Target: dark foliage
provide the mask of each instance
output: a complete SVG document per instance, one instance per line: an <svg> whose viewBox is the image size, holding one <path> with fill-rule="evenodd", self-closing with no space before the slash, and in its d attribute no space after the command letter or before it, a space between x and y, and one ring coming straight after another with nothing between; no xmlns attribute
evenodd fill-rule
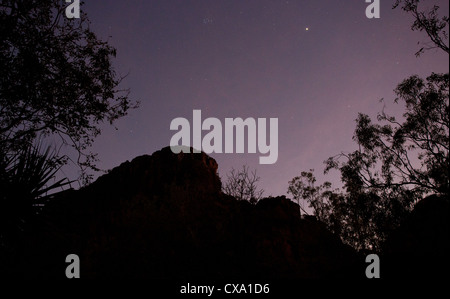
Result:
<svg viewBox="0 0 450 299"><path fill-rule="evenodd" d="M0 150L0 244L0 251L6 251L13 250L16 245L16 240L20 237L23 232L30 228L31 224L42 207L48 200L48 193L61 188L70 183L66 179L54 180L55 176L61 166L58 161L54 159L55 153L51 151L49 146L43 153L40 146L33 146L19 151L12 155L7 155Z"/></svg>
<svg viewBox="0 0 450 299"><path fill-rule="evenodd" d="M439 17L439 5L434 5L429 11L420 11L420 0L396 0L392 8L402 7L400 8L414 17L414 21L411 27L412 31L425 31L430 38L430 42L425 44L416 52L416 56L419 56L427 50L436 49L440 49L448 53L449 53L448 36L449 17L445 16Z"/></svg>
<svg viewBox="0 0 450 299"><path fill-rule="evenodd" d="M47 0L13 1L5 0L0 2L0 88L0 147L9 154L23 148L27 148L41 135L58 137L63 144L73 147L79 155L76 163L84 170L95 167L95 154L88 151L93 140L100 132L99 123L105 121L112 122L126 114L127 110L134 106L128 99L128 92L117 89L121 79L113 70L111 60L116 54L116 50L106 42L99 39L90 29L87 17L83 12L80 19L69 19L65 17L65 1ZM60 161L62 157L58 154L53 157Z"/></svg>
<svg viewBox="0 0 450 299"><path fill-rule="evenodd" d="M325 223L346 242L358 250L365 249L372 250L379 249L386 237L400 225L416 204L425 196L432 194L449 198L449 171L450 167L449 150L449 74L439 74L433 73L424 80L416 75L411 76L398 85L395 91L396 96L395 103L404 103L405 111L400 120L383 111L377 116L378 123L374 123L368 115L360 113L356 121L356 127L353 138L359 148L352 153L343 153L327 159L325 173L332 169L336 169L340 172L344 190L331 190L330 183L314 186L315 179L312 172L303 172L301 177L294 178L290 183L289 191L296 197L308 201L316 216ZM418 55L427 49L434 48L450 53L447 44L448 17L438 18L438 7L434 6L430 12L420 12L418 6L419 0L398 0L395 5L416 17L412 30L425 30L434 46L420 49Z"/></svg>

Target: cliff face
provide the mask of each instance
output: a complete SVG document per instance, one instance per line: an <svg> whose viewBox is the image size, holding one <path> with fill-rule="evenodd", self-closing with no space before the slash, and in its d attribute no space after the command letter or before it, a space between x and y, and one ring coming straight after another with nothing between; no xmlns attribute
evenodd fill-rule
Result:
<svg viewBox="0 0 450 299"><path fill-rule="evenodd" d="M12 271L13 275L24 277L48 277L65 278L65 257L72 252L80 257L82 278L173 278L178 279L267 278L356 277L364 274L364 265L358 265L360 259L352 249L345 245L319 222L312 219L299 219L297 204L283 197L263 199L255 205L236 200L221 193L221 183L217 173L217 162L205 154L173 154L168 147L149 156L142 156L122 164L87 187L77 191L69 191L59 194L45 207L45 218L23 242L22 250L17 259L17 267Z"/></svg>
<svg viewBox="0 0 450 299"><path fill-rule="evenodd" d="M385 244L384 253L385 262L384 269L385 277L392 278L439 278L437 279L449 278L450 259L447 257L450 250L450 202L449 198L432 195L420 201L406 220L390 237Z"/></svg>

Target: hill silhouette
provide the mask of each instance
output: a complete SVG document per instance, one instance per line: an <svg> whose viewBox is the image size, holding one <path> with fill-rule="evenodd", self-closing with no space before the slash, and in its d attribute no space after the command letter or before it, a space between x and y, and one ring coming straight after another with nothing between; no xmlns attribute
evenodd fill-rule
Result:
<svg viewBox="0 0 450 299"><path fill-rule="evenodd" d="M218 165L215 160L203 153L199 154L186 153L174 154L168 147L152 154L138 157L115 168L90 185L79 190L70 190L57 194L44 210L42 219L24 239L16 256L15 267L8 275L18 277L65 278L66 256L73 253L80 257L81 276L85 278L169 278L174 279L271 278L307 278L358 277L364 274L364 269L360 264L361 259L353 249L342 243L338 237L330 233L322 223L311 218L300 219L298 205L284 197L266 198L253 205L245 201L239 201L221 192L221 181L217 174Z"/></svg>
<svg viewBox="0 0 450 299"><path fill-rule="evenodd" d="M384 256L385 264L384 269L385 277L390 278L404 278L412 279L416 278L437 279L450 278L448 270L450 267L450 261L448 258L448 252L450 252L450 202L449 198L441 197L434 194L423 199L417 204L412 212L397 230L392 233L387 241L384 245Z"/></svg>

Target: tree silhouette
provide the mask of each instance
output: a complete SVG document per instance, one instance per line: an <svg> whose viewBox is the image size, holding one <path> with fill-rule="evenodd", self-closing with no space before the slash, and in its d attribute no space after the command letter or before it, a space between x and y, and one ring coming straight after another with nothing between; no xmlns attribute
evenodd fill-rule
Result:
<svg viewBox="0 0 450 299"><path fill-rule="evenodd" d="M99 124L105 121L112 123L117 119L125 115L129 109L136 106L128 100L128 90L120 90L118 86L122 78L117 75L112 67L111 59L116 56L116 50L106 42L99 39L90 29L86 14L82 13L80 18L69 19L65 17L65 2L56 0L33 0L27 1L5 0L0 2L0 71L0 145L3 155L30 147L37 138L52 136L57 138L64 145L72 147L78 154L77 164L82 170L95 169L96 155L88 150L96 136L100 133ZM67 157L59 154L59 150L54 157L57 162L68 163Z"/></svg>
<svg viewBox="0 0 450 299"><path fill-rule="evenodd" d="M430 42L423 44L423 47L416 52L416 56L419 56L427 50L434 49L440 49L448 53L449 53L449 46L445 43L448 39L448 33L449 17L445 16L439 17L438 12L440 6L434 5L433 8L427 11L420 11L419 6L421 0L396 0L396 1L392 8L400 7L405 11L413 15L414 17L414 21L411 27L412 31L425 31L430 38Z"/></svg>
<svg viewBox="0 0 450 299"><path fill-rule="evenodd" d="M294 177L289 183L288 194L292 194L293 198L299 204L300 215L302 211L305 215L310 215L305 209L303 201L306 201L313 210L316 217L321 220L325 219L328 216L329 212L327 209L328 206L324 200L325 199L324 192L328 191L331 187L331 183L327 182L321 185L315 185L316 179L313 173L314 172L313 168L308 171L303 171L300 176Z"/></svg>
<svg viewBox="0 0 450 299"><path fill-rule="evenodd" d="M314 213L347 243L358 249L377 249L391 231L397 227L418 201L427 195L433 194L449 198L449 126L449 74L439 74L433 73L424 80L416 75L411 76L398 85L395 91L397 97L394 102L405 104L405 110L401 121L383 111L377 115L378 123L374 123L368 115L359 113L353 138L359 149L350 153L341 153L325 161L326 166L325 173L332 169L336 169L340 172L345 191L330 191L328 183L311 189L308 184L299 186L300 191L313 205ZM396 1L395 8L402 4L402 9L416 17L412 29L426 31L433 44L418 50L417 57L428 49L437 48L449 54L449 49L446 45L448 17L438 18L438 7L434 6L429 12L419 12L418 7L419 0ZM314 182L315 178L304 173L309 182ZM329 189L321 193L320 189Z"/></svg>
<svg viewBox="0 0 450 299"><path fill-rule="evenodd" d="M249 167L244 165L241 170L237 171L233 168L227 176L227 180L223 188L224 193L234 197L239 200L244 200L248 201L253 204L257 202L262 196L264 190L258 188L257 184L260 179L260 177L256 175L256 170L249 173Z"/></svg>
<svg viewBox="0 0 450 299"><path fill-rule="evenodd" d="M111 61L116 54L116 50L106 42L99 39L90 29L86 14L82 13L80 19L68 19L65 15L66 2L55 0L5 0L0 2L0 206L0 251L11 251L14 246L14 241L27 224L39 212L39 204L45 204L47 192L60 188L68 183L67 179L54 180L56 174L62 166L70 162L67 153L59 150L63 147L73 148L78 155L76 162L82 172L81 179L89 180L88 169L95 170L96 155L88 150L94 139L100 132L99 125L103 122L111 123L126 114L129 109L138 106L128 100L128 91L117 88L122 78L115 73ZM59 146L52 151L50 147L42 151L42 142L52 140Z"/></svg>

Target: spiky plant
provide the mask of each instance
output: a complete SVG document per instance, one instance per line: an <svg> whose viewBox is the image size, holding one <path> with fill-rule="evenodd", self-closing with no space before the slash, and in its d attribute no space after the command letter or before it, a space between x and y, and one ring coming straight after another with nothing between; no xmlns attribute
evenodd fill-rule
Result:
<svg viewBox="0 0 450 299"><path fill-rule="evenodd" d="M62 187L70 183L67 179L63 179L55 180L55 176L61 167L62 163L56 158L56 151L48 147L43 152L40 145L32 145L14 153L5 153L0 150L0 236L4 241L7 236L24 230L26 222L35 216L41 207L49 199L49 192Z"/></svg>

